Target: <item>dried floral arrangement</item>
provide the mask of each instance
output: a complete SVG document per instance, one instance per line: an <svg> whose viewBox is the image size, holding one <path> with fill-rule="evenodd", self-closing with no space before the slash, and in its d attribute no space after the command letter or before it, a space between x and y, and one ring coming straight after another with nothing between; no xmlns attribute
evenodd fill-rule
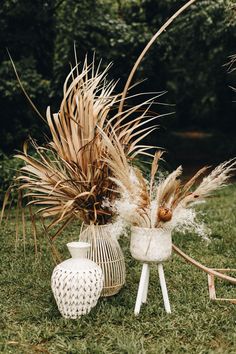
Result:
<svg viewBox="0 0 236 354"><path fill-rule="evenodd" d="M63 98L58 113L51 114L49 107L47 110L46 119L51 135L49 143L44 146L38 146L36 142L31 139L31 145L37 156L28 154L27 142L24 146L23 153L16 155L25 162L25 166L21 168L21 172L18 178L19 189L25 192L24 196L30 198L29 205L36 205L41 207L36 211L44 217L51 217L50 228L62 222L60 230L77 217L86 224L97 224L102 225L111 221L114 213L110 208L104 207L104 200L114 201L117 194L114 190L114 183L111 178L112 172L104 158L107 154L107 146L102 135L98 131L104 132L108 138L114 130L122 148L122 152L130 161L139 154L145 154L150 147L139 145L140 141L157 126L147 124L159 116L149 116L148 111L154 98L153 97L137 105L118 111L118 104L121 100L120 95L114 94L115 83L107 81L108 66L104 71L95 68L94 60L89 66L86 59L80 73L77 64L70 72L64 83Z"/></svg>
<svg viewBox="0 0 236 354"><path fill-rule="evenodd" d="M111 144L109 137L104 137L109 149L109 154L106 159L108 166L109 164L114 176L110 178L117 185L117 191L121 197L112 204L110 204L110 208L115 210L125 222L130 225L148 228L160 228L170 230L180 230L182 233L190 230L194 231L204 238L207 238L207 229L202 223L197 220L197 214L194 206L200 202L204 201L213 192L223 187L229 179L236 168L236 159L232 159L223 163L218 166L210 173L202 179L201 183L198 183L199 178L204 175L209 167L204 167L198 171L194 176L185 183L181 183L180 177L182 173L182 167L180 166L166 177L159 176L155 181L155 176L157 175L159 162L164 152L157 151L152 162L150 176L150 181L146 180L140 170L136 167L131 166L122 152L121 146L116 136Z"/></svg>

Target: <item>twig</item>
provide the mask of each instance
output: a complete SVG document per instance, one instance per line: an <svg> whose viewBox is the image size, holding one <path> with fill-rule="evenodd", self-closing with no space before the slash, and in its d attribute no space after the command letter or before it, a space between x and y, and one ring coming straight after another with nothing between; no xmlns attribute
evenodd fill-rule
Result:
<svg viewBox="0 0 236 354"><path fill-rule="evenodd" d="M119 113L122 112L124 104L125 99L131 82L133 78L134 74L143 58L149 49L162 32L164 32L166 29L173 21L176 18L186 9L197 0L190 0L183 6L173 15L172 15L170 19L165 22L165 23L151 39L143 50L142 52L136 61L130 73L124 88L121 99L119 107Z"/></svg>

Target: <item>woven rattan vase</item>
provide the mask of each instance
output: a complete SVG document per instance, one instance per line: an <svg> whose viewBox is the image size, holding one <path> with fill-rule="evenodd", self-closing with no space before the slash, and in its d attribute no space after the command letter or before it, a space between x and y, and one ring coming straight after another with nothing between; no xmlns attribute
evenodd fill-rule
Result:
<svg viewBox="0 0 236 354"><path fill-rule="evenodd" d="M88 251L90 248L90 244L83 242L71 242L67 244L67 246L71 254L72 258L66 260L55 267L52 274L51 283L52 290L61 315L65 318L75 319L90 312L91 309L96 305L103 286L103 274L101 268L94 262L86 258Z"/></svg>
<svg viewBox="0 0 236 354"><path fill-rule="evenodd" d="M105 297L110 296L117 294L125 283L125 267L124 256L119 244L116 238L111 233L112 227L109 225L92 225L84 227L86 228L81 232L80 237L80 241L88 242L92 245L88 253L87 257L98 264L101 268L103 272L104 278L104 282L103 289L101 295Z"/></svg>

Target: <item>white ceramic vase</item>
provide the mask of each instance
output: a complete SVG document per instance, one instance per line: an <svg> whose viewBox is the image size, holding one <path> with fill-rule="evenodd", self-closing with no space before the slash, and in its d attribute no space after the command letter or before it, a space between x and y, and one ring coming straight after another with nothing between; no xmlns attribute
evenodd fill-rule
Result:
<svg viewBox="0 0 236 354"><path fill-rule="evenodd" d="M171 232L162 229L156 228L131 227L131 233L130 250L132 257L142 262L147 263L152 262L161 263L169 259L171 255L172 251L172 243Z"/></svg>
<svg viewBox="0 0 236 354"><path fill-rule="evenodd" d="M102 289L103 287L103 274L101 268L94 262L86 258L88 252L90 248L90 244L85 242L71 242L67 244L67 246L72 257L72 258L64 261L55 267L52 274L51 283L52 290L59 310L61 314L64 318L68 318L75 319L90 312L91 309L96 305Z"/></svg>

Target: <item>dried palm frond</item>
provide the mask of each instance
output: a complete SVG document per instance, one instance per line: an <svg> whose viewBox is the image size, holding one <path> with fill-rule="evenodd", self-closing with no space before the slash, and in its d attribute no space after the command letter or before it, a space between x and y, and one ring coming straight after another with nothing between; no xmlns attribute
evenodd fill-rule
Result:
<svg viewBox="0 0 236 354"><path fill-rule="evenodd" d="M107 186L105 182L109 182L108 175L108 169L102 169L100 174L89 180L85 179L84 175L79 166L74 163L69 163L57 155L52 149L40 148L33 142L36 151L38 156L33 158L27 155L26 151L24 155L16 155L27 163L21 170L22 174L17 178L21 183L19 189L27 191L25 195L31 198L30 204L34 204L42 207L37 211L45 217L51 216L54 220L51 227L59 222L67 223L76 217L80 218L87 223L94 220L95 217L102 223L111 216L111 212L101 209L99 202L102 203L102 199L105 194L108 198L112 192L108 190L111 184ZM103 185L99 179L105 178ZM100 162L102 168L102 162Z"/></svg>
<svg viewBox="0 0 236 354"><path fill-rule="evenodd" d="M128 215L132 215L132 219L135 220L134 224L145 223L151 223L147 215L146 210L150 204L150 200L146 182L140 171L135 167L130 166L127 160L127 158L119 141L114 131L113 130L110 138L103 132L101 132L108 149L106 158L104 160L107 164L111 170L113 177L109 178L115 183L118 188L117 195L121 194L123 195L122 206L127 199L127 206L132 204L131 208L119 210L119 214L127 215L125 217L129 218Z"/></svg>
<svg viewBox="0 0 236 354"><path fill-rule="evenodd" d="M223 65L227 67L229 73L231 73L236 70L235 63L236 65L236 54L229 56L229 61L225 64Z"/></svg>
<svg viewBox="0 0 236 354"><path fill-rule="evenodd" d="M229 56L229 61L225 64L223 65L227 67L228 74L229 72L230 74L234 72L235 72L236 68L236 54L232 54L234 55ZM228 86L235 92L236 92L236 88L232 86Z"/></svg>
<svg viewBox="0 0 236 354"><path fill-rule="evenodd" d="M149 146L138 145L140 141L154 129L157 125L144 127L159 116L149 116L148 112L154 98L153 97L120 113L115 110L119 101L119 96L113 93L115 86L115 82L108 82L106 78L109 66L102 72L95 68L94 61L89 66L86 59L82 71L78 71L78 64L74 67L66 78L63 90L63 98L58 113L52 115L48 107L46 116L51 135L51 140L47 147L40 147L31 139L31 144L37 154L37 158L30 156L25 145L22 153L16 156L25 161L26 165L21 170L22 174L18 178L20 185L19 189L26 191L26 195L31 199L31 204L40 206L39 212L45 217L52 217L49 227L62 223L60 230L76 217L88 224L93 223L104 224L111 220L113 214L111 210L103 205L105 200L113 201L117 194L114 188L114 182L111 177L114 171L111 166L108 166L106 160L108 147L104 140L104 135L113 143L115 134L119 148L119 157L122 157L122 167L127 163L127 158L131 159L138 154L148 154ZM124 179L126 171L121 169L119 178Z"/></svg>

